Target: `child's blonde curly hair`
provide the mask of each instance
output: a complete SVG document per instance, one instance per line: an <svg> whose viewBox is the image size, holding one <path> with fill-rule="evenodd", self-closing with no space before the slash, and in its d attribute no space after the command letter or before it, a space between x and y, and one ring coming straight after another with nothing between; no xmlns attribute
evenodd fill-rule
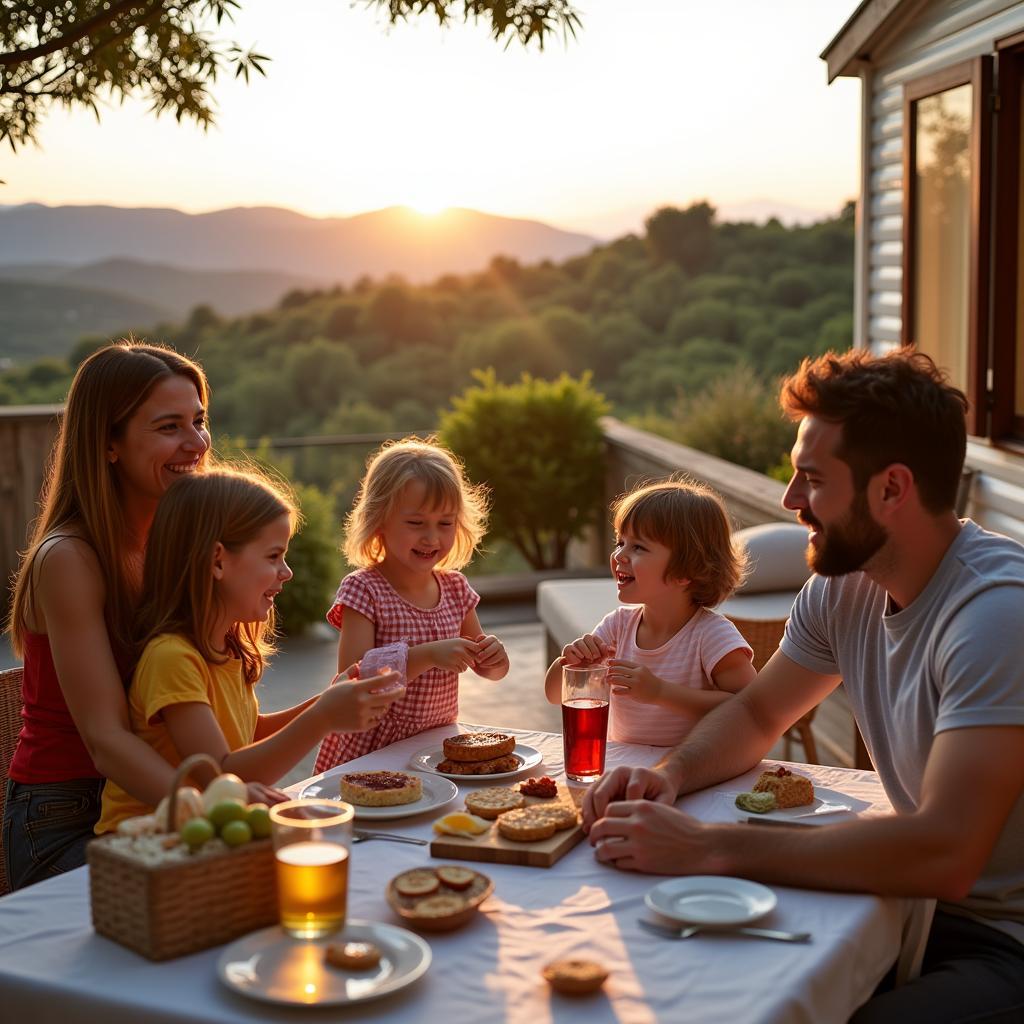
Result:
<svg viewBox="0 0 1024 1024"><path fill-rule="evenodd" d="M349 563L357 568L370 568L384 559L385 552L381 529L394 510L404 488L414 481L425 486L425 507L430 509L453 508L456 514L456 536L452 549L438 565L439 569L460 569L470 561L486 530L488 503L487 488L466 481L462 464L454 454L431 437L422 439L413 436L387 443L370 458L353 507L346 519L343 551Z"/></svg>

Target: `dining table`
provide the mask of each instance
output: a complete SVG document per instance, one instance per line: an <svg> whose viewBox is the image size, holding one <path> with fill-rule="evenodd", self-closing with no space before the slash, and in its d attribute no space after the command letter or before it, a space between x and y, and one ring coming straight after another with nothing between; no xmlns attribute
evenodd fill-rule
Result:
<svg viewBox="0 0 1024 1024"><path fill-rule="evenodd" d="M218 978L219 947L164 962L151 962L97 934L91 925L88 868L81 868L0 898L0 1019L32 1023L94 1021L106 1024L172 1024L357 1020L402 1024L475 1022L654 1024L660 1021L694 1021L703 1024L826 1024L846 1021L896 963L903 978L914 972L929 922L929 905L923 900L773 886L777 904L756 926L811 935L805 943L787 943L723 931L701 932L681 940L647 930L640 919L660 919L645 905L645 896L666 878L617 869L599 861L585 839L550 867L459 861L490 876L495 888L468 924L455 932L423 934L430 947L429 968L412 983L386 996L344 1007L287 1006L245 997ZM352 846L348 904L349 919L402 925L384 898L387 881L407 869L436 865L428 846L372 839ZM414 735L290 788L291 794L336 792L335 775L352 770L407 769L415 755L437 748L456 731L494 731L494 727L458 723ZM840 796L847 809L817 819L883 815L892 811L875 772L813 765L788 765L811 778L818 791ZM609 974L600 992L584 997L555 994L541 975L546 963L567 959L597 960ZM747 774L679 800L680 808L705 821L737 821L734 794L750 789L764 763ZM372 821L373 829L412 838L432 839L432 823L447 811L460 809L466 793L497 782L457 778L458 795L446 806L391 821ZM562 736L553 733L500 729L540 754L540 761L513 780L546 774L564 783ZM607 767L656 764L665 748L608 742ZM757 843L764 832L750 824L750 843Z"/></svg>

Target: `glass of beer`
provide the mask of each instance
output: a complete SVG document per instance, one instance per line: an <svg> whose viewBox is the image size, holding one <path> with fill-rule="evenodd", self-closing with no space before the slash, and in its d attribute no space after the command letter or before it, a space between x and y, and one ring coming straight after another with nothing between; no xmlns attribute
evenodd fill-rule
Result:
<svg viewBox="0 0 1024 1024"><path fill-rule="evenodd" d="M610 685L607 678L607 665L576 667L565 665L562 671L562 693L561 698L565 768L567 778L577 782L590 782L599 778L604 771L609 710Z"/></svg>
<svg viewBox="0 0 1024 1024"><path fill-rule="evenodd" d="M349 803L328 799L301 799L280 803L270 808L281 924L284 931L295 938L314 939L334 933L344 927L346 916L349 859L354 809Z"/></svg>

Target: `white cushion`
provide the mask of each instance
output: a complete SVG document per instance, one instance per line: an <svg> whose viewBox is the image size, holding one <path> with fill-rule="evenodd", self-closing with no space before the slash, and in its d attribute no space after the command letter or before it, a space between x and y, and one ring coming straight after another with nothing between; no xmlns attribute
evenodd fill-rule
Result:
<svg viewBox="0 0 1024 1024"><path fill-rule="evenodd" d="M737 593L745 595L762 593L799 591L811 574L805 558L808 542L808 530L799 524L781 522L760 525L737 531L733 539L746 549L750 562L750 575Z"/></svg>
<svg viewBox="0 0 1024 1024"><path fill-rule="evenodd" d="M751 562L751 572L743 587L716 609L723 614L743 619L768 620L788 618L798 592L811 573L805 560L807 529L797 524L773 523L740 530L734 536L746 549ZM617 588L613 578L542 581L537 588L538 615L555 644L562 647L593 629L604 616L618 606Z"/></svg>
<svg viewBox="0 0 1024 1024"><path fill-rule="evenodd" d="M538 615L555 644L560 648L593 629L607 613L618 606L616 583L611 578L603 579L559 580L542 581L537 588L537 601Z"/></svg>

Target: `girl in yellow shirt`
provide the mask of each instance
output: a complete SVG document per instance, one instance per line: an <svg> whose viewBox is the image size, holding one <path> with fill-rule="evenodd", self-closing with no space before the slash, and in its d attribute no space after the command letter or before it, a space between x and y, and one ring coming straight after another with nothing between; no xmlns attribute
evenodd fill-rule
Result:
<svg viewBox="0 0 1024 1024"><path fill-rule="evenodd" d="M215 757L223 771L235 773L248 782L274 784L329 732L372 729L405 690L395 685L395 673L326 688L322 693L285 711L261 716L253 689L272 647L274 599L293 574L285 559L298 514L294 504L280 488L249 472L221 469L185 476L172 484L160 501L149 536L144 572L143 601L138 613L140 654L128 697L131 728L173 765L199 751ZM97 833L111 831L122 820L148 810L114 782L106 782Z"/></svg>

